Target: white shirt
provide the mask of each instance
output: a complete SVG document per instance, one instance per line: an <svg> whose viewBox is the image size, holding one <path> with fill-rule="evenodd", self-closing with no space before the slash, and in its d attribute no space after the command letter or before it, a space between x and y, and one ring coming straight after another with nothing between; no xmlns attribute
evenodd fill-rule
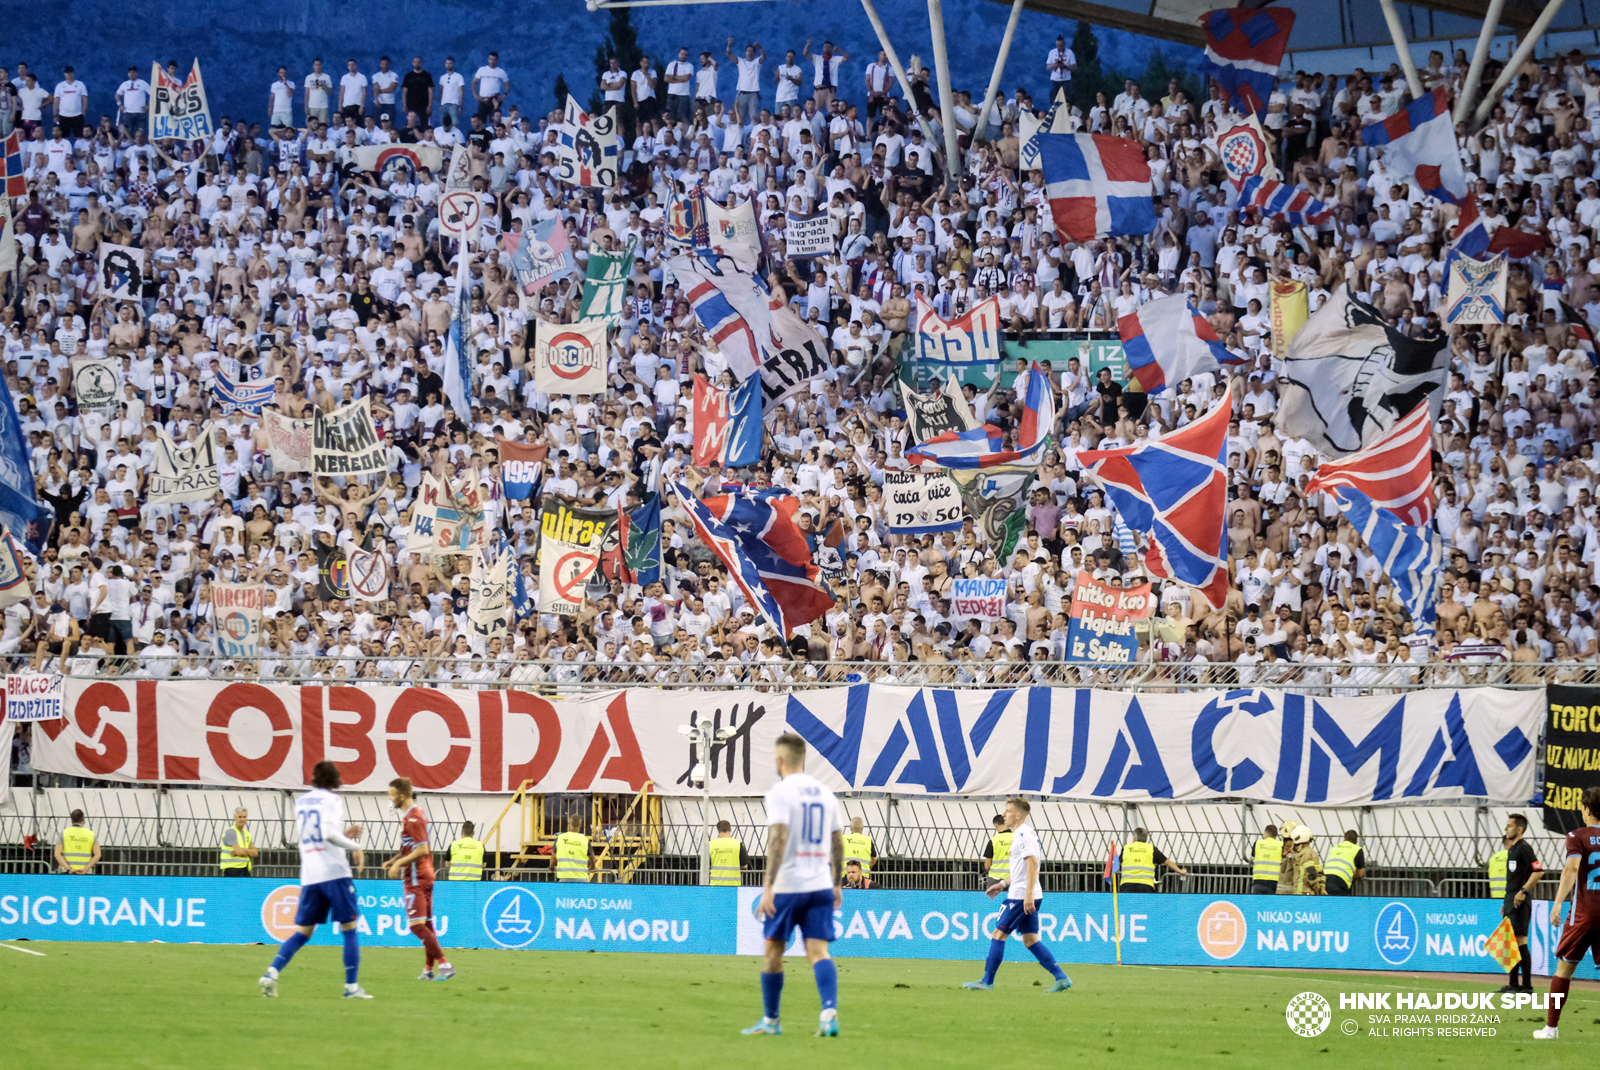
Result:
<svg viewBox="0 0 1600 1070"><path fill-rule="evenodd" d="M487 98L503 94L507 82L505 69L495 66L484 65L477 70L474 76L478 83L477 90L480 96Z"/></svg>
<svg viewBox="0 0 1600 1070"><path fill-rule="evenodd" d="M332 87L333 83L330 75L325 71L321 73L314 72L307 75L304 83L307 90L308 107L315 108L328 108L328 94Z"/></svg>
<svg viewBox="0 0 1600 1070"><path fill-rule="evenodd" d="M60 117L75 117L83 115L86 101L86 85L77 79L71 82L62 81L57 84L54 93L56 113Z"/></svg>
<svg viewBox="0 0 1600 1070"><path fill-rule="evenodd" d="M368 81L365 75L358 73L347 73L340 78L341 95L341 107L360 105L364 102Z"/></svg>
<svg viewBox="0 0 1600 1070"><path fill-rule="evenodd" d="M451 104L458 105L462 103L465 80L462 74L457 71L447 71L438 78L439 104Z"/></svg>
<svg viewBox="0 0 1600 1070"><path fill-rule="evenodd" d="M146 111L150 92L150 86L145 80L136 78L125 81L119 88L117 92L117 97L125 114L132 113L142 113Z"/></svg>
<svg viewBox="0 0 1600 1070"><path fill-rule="evenodd" d="M765 793L764 802L769 827L783 825L787 827L785 851L773 888L776 894L800 893L832 889L834 885L830 857L833 832L843 830L842 812L832 791L803 771L785 777Z"/></svg>
<svg viewBox="0 0 1600 1070"><path fill-rule="evenodd" d="M1006 890L1006 899L1020 899L1028 889L1028 858L1039 859L1039 873L1044 874L1044 853L1039 847L1039 835L1025 823L1011 830L1011 868L1005 872L1011 874L1011 887ZM1035 882L1033 896L1036 900L1044 898L1044 881Z"/></svg>
<svg viewBox="0 0 1600 1070"><path fill-rule="evenodd" d="M301 863L301 886L353 877L350 865L340 842L348 842L343 835L344 823L342 801L336 793L323 789L313 789L298 799L295 805Z"/></svg>

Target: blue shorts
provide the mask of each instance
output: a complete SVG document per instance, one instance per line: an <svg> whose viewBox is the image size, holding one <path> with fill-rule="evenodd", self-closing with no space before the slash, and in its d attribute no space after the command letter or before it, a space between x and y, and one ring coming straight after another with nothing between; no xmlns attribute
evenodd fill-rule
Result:
<svg viewBox="0 0 1600 1070"><path fill-rule="evenodd" d="M804 938L831 941L835 938L834 911L834 894L832 889L807 892L775 894L775 915L764 921L764 937L769 940L788 941L795 927L799 927Z"/></svg>
<svg viewBox="0 0 1600 1070"><path fill-rule="evenodd" d="M1042 896L1034 900L1036 910L1032 913L1024 913L1022 899L1007 899L998 919L995 924L995 929L1004 933L1012 933L1037 935L1040 930L1040 911L1042 907Z"/></svg>
<svg viewBox="0 0 1600 1070"><path fill-rule="evenodd" d="M360 914L352 878L344 878L302 886L295 921L296 926L315 926L327 921L330 914L337 923L347 923L359 920Z"/></svg>

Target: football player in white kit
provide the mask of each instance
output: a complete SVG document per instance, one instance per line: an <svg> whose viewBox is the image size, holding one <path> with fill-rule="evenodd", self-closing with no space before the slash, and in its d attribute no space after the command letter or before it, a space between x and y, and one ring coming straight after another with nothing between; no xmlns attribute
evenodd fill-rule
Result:
<svg viewBox="0 0 1600 1070"><path fill-rule="evenodd" d="M1018 932L1027 949L1055 980L1047 992L1061 992L1071 988L1072 981L1061 969L1050 950L1040 939L1039 908L1043 901L1039 878L1043 860L1040 839L1028 823L1031 807L1025 799L1015 797L1008 800L1004 814L1006 826L1013 834L1009 856L1008 880L994 882L985 892L990 899L1005 891L1009 893L996 923L982 981L962 982L965 989L990 990L1004 955L1007 939L1011 932Z"/></svg>
<svg viewBox="0 0 1600 1070"><path fill-rule="evenodd" d="M806 775L806 741L789 731L777 738L778 781L767 793L767 877L755 915L765 921L761 934L767 938L766 960L761 967L762 1020L742 1032L747 1036L783 1033L778 1021L778 1002L783 993L783 951L798 925L822 1002L822 1021L817 1027L817 1037L839 1036L839 973L827 951L834 934L833 913L844 903L844 821L839 811L839 800L814 777Z"/></svg>
<svg viewBox="0 0 1600 1070"><path fill-rule="evenodd" d="M322 760L313 767L313 789L299 798L295 805L301 863L301 890L295 922L298 928L282 944L270 967L258 981L264 996L276 997L280 970L311 937L317 925L332 917L342 930L345 975L344 998L373 998L358 985L359 951L357 936L360 914L346 850L353 852L356 869L364 866L364 853L358 841L363 831L359 826L344 827L343 803L337 793L342 781L336 763Z"/></svg>

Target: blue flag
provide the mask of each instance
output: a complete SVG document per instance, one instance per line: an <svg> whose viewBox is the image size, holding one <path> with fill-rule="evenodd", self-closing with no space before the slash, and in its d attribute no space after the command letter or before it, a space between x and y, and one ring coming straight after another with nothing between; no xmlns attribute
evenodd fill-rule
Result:
<svg viewBox="0 0 1600 1070"><path fill-rule="evenodd" d="M1340 485L1334 492L1340 508L1359 533L1394 584L1396 595L1411 616L1419 634L1433 634L1436 622L1436 605L1443 580L1444 552L1441 537L1432 525L1419 527L1402 523L1394 513L1376 506L1370 497L1353 487Z"/></svg>
<svg viewBox="0 0 1600 1070"><path fill-rule="evenodd" d="M54 516L53 510L38 503L34 495L35 485L31 470L29 445L21 426L17 408L4 378L0 376L0 522L15 536L22 539L34 554L42 554Z"/></svg>

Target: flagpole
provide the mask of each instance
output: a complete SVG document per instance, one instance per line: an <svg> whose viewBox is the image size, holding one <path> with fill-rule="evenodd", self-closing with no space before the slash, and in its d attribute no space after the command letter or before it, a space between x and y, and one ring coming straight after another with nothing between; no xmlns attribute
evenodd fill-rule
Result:
<svg viewBox="0 0 1600 1070"><path fill-rule="evenodd" d="M1120 868L1113 872L1112 878L1113 890L1113 914L1117 965L1122 966L1120 913L1118 903L1118 888L1120 880Z"/></svg>

